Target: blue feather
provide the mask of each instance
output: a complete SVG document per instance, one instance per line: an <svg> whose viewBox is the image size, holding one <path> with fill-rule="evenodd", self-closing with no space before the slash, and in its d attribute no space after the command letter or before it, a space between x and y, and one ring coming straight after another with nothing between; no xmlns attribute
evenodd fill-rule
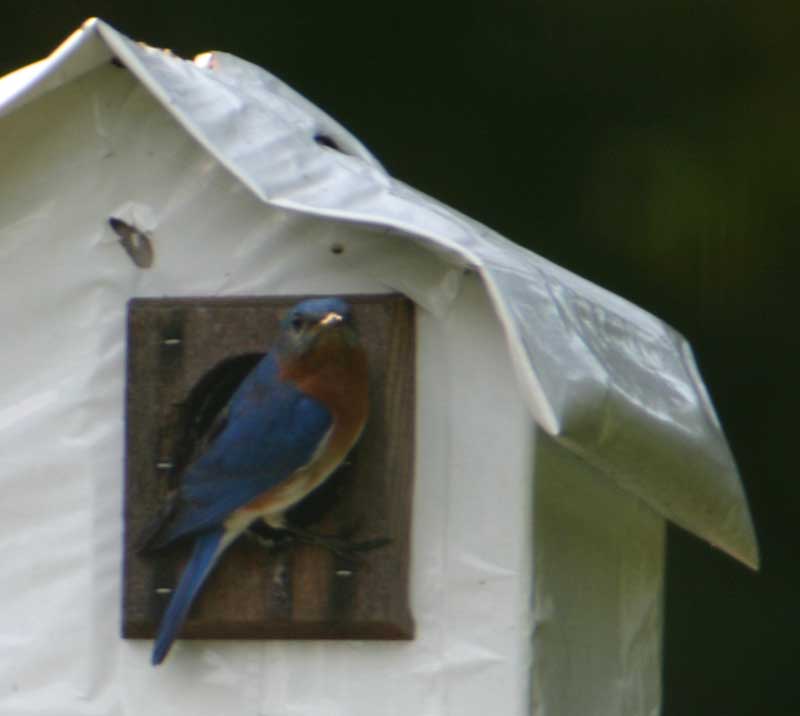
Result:
<svg viewBox="0 0 800 716"><path fill-rule="evenodd" d="M162 618L153 648L151 660L153 665L158 665L164 660L185 620L196 596L224 548L222 544L223 531L220 529L200 535L196 540L191 557L182 575L179 583Z"/></svg>
<svg viewBox="0 0 800 716"><path fill-rule="evenodd" d="M228 408L228 420L206 453L190 466L183 477L180 502L170 524L159 538L156 546L160 547L182 537L217 526L235 510L280 483L309 461L332 425L331 413L321 403L299 391L290 383L281 381L276 359L268 354L235 392Z"/></svg>

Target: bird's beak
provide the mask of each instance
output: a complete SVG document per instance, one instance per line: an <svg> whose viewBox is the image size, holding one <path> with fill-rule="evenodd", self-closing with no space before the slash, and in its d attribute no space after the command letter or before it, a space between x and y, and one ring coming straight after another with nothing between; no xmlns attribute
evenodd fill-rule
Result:
<svg viewBox="0 0 800 716"><path fill-rule="evenodd" d="M319 322L320 327L333 327L343 322L345 320L341 314L334 312L328 312Z"/></svg>

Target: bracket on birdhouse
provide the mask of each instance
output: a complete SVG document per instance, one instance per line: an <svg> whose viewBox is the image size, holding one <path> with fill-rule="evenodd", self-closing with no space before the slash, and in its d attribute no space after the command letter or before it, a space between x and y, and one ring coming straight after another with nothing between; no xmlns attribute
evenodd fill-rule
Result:
<svg viewBox="0 0 800 716"><path fill-rule="evenodd" d="M370 415L364 434L344 465L323 486L288 513L290 523L354 542L382 544L355 561L318 545L282 543L279 535L267 535L278 542L272 550L244 536L226 552L196 601L179 638L284 639L411 639L415 630L408 603L409 551L414 444L415 338L413 303L398 295L349 297L370 365ZM282 314L297 298L249 298L134 299L129 303L126 429L124 576L122 634L126 638L152 638L190 547L178 544L151 555L140 553L137 542L163 506L168 492L178 482L182 468L191 460L196 437L271 342Z"/></svg>

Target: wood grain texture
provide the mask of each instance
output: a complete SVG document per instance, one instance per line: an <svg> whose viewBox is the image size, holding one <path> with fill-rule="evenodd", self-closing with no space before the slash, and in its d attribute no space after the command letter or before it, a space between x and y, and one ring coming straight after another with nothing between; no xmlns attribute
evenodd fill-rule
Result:
<svg viewBox="0 0 800 716"><path fill-rule="evenodd" d="M408 603L410 530L414 453L415 336L413 303L395 295L349 297L370 363L370 415L364 434L345 464L320 488L290 513L290 521L318 533L342 535L357 542L388 537L391 543L364 554L362 563L354 563L316 545L295 545L271 552L243 537L224 554L194 606L181 633L181 638L413 639L414 627ZM217 367L234 357L265 352L276 332L281 314L299 297L261 298L133 299L129 305L126 433L124 575L122 633L125 638L151 638L190 548L182 543L154 555L139 555L136 546L179 478L180 467L189 459L183 413L193 387Z"/></svg>

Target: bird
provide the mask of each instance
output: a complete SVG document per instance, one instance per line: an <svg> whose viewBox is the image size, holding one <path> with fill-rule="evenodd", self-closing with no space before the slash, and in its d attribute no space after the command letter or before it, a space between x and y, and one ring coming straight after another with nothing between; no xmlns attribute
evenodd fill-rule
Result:
<svg viewBox="0 0 800 716"><path fill-rule="evenodd" d="M161 664L168 654L202 586L227 547L259 519L274 529L287 529L285 513L324 482L336 470L362 434L369 413L367 356L355 326L350 305L339 297L309 298L296 304L283 315L274 344L233 393L211 429L204 450L185 469L165 517L149 541L148 549L160 549L186 537L195 539L191 555L161 619L153 645L151 661L154 666Z"/></svg>

